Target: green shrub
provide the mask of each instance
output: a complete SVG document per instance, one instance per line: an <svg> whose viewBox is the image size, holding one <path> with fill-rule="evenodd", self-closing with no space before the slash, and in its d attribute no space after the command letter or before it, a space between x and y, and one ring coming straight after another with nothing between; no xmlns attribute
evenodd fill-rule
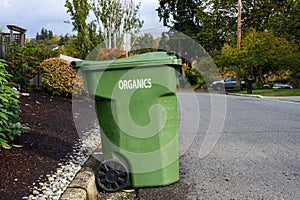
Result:
<svg viewBox="0 0 300 200"><path fill-rule="evenodd" d="M232 89L235 91L241 91L242 90L242 86L236 86Z"/></svg>
<svg viewBox="0 0 300 200"><path fill-rule="evenodd" d="M194 90L195 89L206 89L208 88L206 84L205 83L205 82L200 73L196 68L191 68L193 69L189 69L185 70L185 75L188 82Z"/></svg>
<svg viewBox="0 0 300 200"><path fill-rule="evenodd" d="M48 58L54 57L58 55L58 52L51 50L46 47L39 44L35 42L31 42L22 47L17 44L12 44L9 48L7 53L8 57L8 66L9 71L12 76L11 81L19 85L23 90L27 91L31 90L30 84L30 80L36 75L40 72L39 66L42 61Z"/></svg>
<svg viewBox="0 0 300 200"><path fill-rule="evenodd" d="M14 138L22 133L23 129L22 124L18 123L19 117L18 113L19 111L19 104L18 95L13 91L11 87L7 85L9 80L12 76L5 70L4 61L0 60L0 147L7 149L11 147L11 144L14 139Z"/></svg>
<svg viewBox="0 0 300 200"><path fill-rule="evenodd" d="M252 89L255 89L253 90L258 89L262 89L263 87L263 85L259 83L253 83L252 85Z"/></svg>
<svg viewBox="0 0 300 200"><path fill-rule="evenodd" d="M83 83L82 79L76 79L77 74L70 65L70 62L67 61L63 59L57 58L49 58L51 59L44 60L41 64L40 66L42 70L42 83L44 88L49 92L54 95L63 96L71 96L73 92L77 94L81 94L83 90ZM73 90L73 86L75 85L76 86L74 91Z"/></svg>

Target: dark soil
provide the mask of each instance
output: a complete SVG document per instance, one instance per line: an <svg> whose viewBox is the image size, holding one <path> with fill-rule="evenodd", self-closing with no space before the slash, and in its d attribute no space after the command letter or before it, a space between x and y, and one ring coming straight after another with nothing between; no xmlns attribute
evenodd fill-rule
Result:
<svg viewBox="0 0 300 200"><path fill-rule="evenodd" d="M9 150L4 150L0 149L0 200L16 200L28 195L31 194L33 183L37 183L42 174L44 177L57 169L59 161L72 152L72 148L79 138L74 124L72 112L72 100L70 99L59 97L54 97L48 94L40 92L32 92L29 97L20 97L20 106L21 112L20 114L21 122L31 129L23 134L14 143L24 147L18 148L14 147Z"/></svg>

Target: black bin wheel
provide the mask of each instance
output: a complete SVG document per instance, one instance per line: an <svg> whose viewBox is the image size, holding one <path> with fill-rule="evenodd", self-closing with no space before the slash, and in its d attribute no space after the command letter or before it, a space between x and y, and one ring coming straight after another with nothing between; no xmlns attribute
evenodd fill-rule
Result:
<svg viewBox="0 0 300 200"><path fill-rule="evenodd" d="M121 162L117 160L111 159L110 160L106 160L101 163L98 168L95 175L96 177L96 183L99 188L107 192L116 192L120 190L125 187L128 182L129 178L129 172L126 166Z"/></svg>

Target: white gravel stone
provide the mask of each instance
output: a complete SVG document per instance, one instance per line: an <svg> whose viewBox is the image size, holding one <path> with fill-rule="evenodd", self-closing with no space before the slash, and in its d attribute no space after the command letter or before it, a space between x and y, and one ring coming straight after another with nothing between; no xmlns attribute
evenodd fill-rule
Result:
<svg viewBox="0 0 300 200"><path fill-rule="evenodd" d="M100 135L99 127L97 122L93 123L93 124L91 129L82 134L80 134L81 138L77 144L73 148L73 152L66 158L61 160L58 164L59 167L56 171L46 175L45 177L43 176L40 177L40 180L47 180L46 182L40 181L38 184L34 183L32 187L34 191L28 197L24 197L21 199L28 200L35 200L33 199L42 200L59 200L60 197L64 192L68 186L75 177L75 176L92 153L101 146Z"/></svg>

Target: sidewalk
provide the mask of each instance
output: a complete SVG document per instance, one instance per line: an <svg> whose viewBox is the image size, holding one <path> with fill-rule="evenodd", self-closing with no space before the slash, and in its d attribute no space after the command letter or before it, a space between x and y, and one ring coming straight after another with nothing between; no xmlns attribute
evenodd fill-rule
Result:
<svg viewBox="0 0 300 200"><path fill-rule="evenodd" d="M294 96L280 97L265 97L265 96L262 98L268 98L278 100L284 101L288 101L298 103L300 103L300 96Z"/></svg>

